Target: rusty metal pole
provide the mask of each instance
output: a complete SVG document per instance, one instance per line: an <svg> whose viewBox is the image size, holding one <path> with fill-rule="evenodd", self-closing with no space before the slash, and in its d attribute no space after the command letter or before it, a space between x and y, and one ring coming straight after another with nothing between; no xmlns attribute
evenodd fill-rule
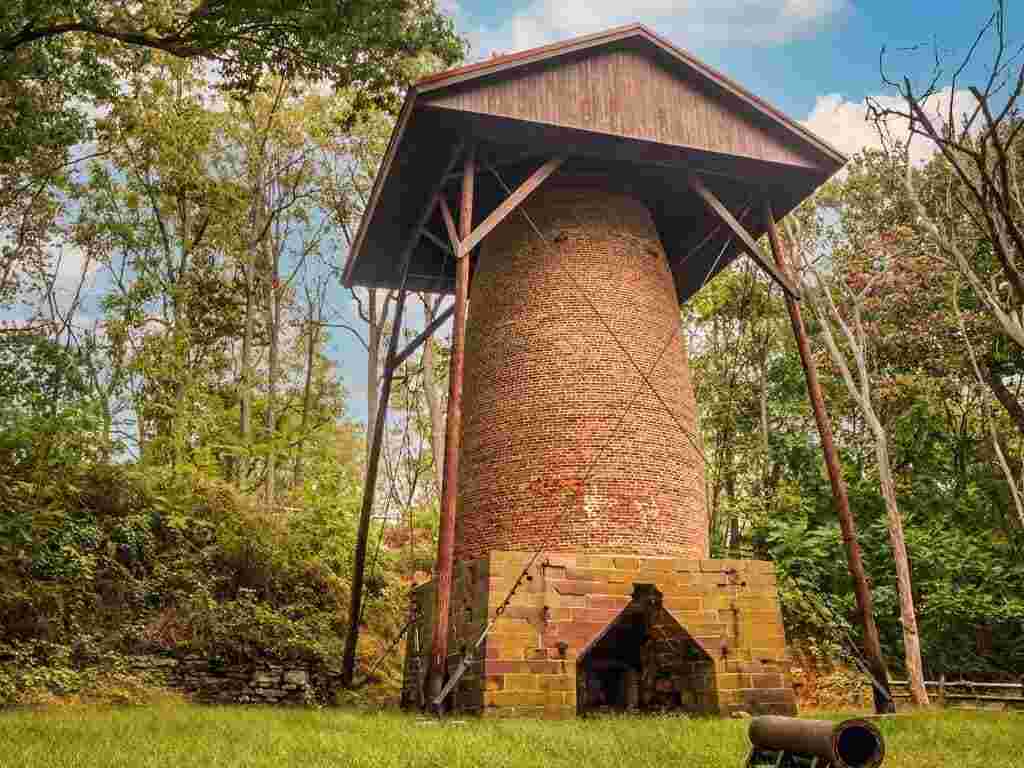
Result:
<svg viewBox="0 0 1024 768"><path fill-rule="evenodd" d="M823 397L800 308L794 299L786 294L785 299L805 375L809 397L819 433L847 557L848 570L854 582L856 600L864 633L864 646L870 671L886 694L890 694L888 672L882 655L878 631L873 614L873 602L866 576L856 531L854 515L850 507L847 489L842 474L830 422L827 415ZM790 274L770 203L765 201L764 212L768 235L775 262L781 272ZM891 695L887 698L873 685L875 711L879 714L894 711Z"/></svg>
<svg viewBox="0 0 1024 768"><path fill-rule="evenodd" d="M443 688L448 654L449 617L454 549L455 519L458 488L459 451L461 442L462 400L465 337L469 280L470 254L466 253L456 264L456 289L450 369L449 396L446 426L445 458L440 517L431 662L428 697L431 701L438 696ZM458 225L460 241L466 239L472 231L472 223L476 160L475 149L471 146L466 156L462 184L461 206Z"/></svg>
<svg viewBox="0 0 1024 768"><path fill-rule="evenodd" d="M365 563L370 521L374 500L379 461L394 370L394 362L398 349L405 301L407 292L406 288L410 258L406 257L402 282L397 301L376 417L371 437L371 447L368 459L354 558L354 568L351 587L348 628L343 658L341 682L343 686L350 687L354 677L356 652L362 603Z"/></svg>

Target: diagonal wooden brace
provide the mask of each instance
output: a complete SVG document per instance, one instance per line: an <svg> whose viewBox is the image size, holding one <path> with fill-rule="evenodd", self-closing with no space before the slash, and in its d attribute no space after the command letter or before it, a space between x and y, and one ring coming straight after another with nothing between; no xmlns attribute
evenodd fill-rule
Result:
<svg viewBox="0 0 1024 768"><path fill-rule="evenodd" d="M401 351L388 361L386 368L389 373L396 369L410 356L442 325L451 317L454 311L454 304L435 317L433 321L427 325L423 331L415 338Z"/></svg>
<svg viewBox="0 0 1024 768"><path fill-rule="evenodd" d="M453 252L458 253L460 243L455 222L450 207L446 198L441 194L438 199L441 211Z"/></svg>
<svg viewBox="0 0 1024 768"><path fill-rule="evenodd" d="M777 269L770 259L765 255L747 229L738 221L733 216L726 207L703 182L700 177L691 172L688 176L688 183L690 187L742 242L754 260L793 300L799 300L801 296L799 289Z"/></svg>
<svg viewBox="0 0 1024 768"><path fill-rule="evenodd" d="M511 213L515 211L521 203L566 161L566 156L559 156L548 161L539 168L514 191L466 237L459 242L456 250L457 258L461 259L477 245ZM446 226L450 217L450 211L446 217Z"/></svg>

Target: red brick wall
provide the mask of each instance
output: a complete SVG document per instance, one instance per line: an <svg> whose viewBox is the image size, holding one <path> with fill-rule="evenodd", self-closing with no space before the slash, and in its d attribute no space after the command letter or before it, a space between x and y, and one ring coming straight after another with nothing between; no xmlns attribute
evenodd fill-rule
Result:
<svg viewBox="0 0 1024 768"><path fill-rule="evenodd" d="M473 277L467 333L463 429L455 557L473 559L493 550L532 550L549 541L548 551L568 550L707 557L708 547L703 465L696 447L695 404L673 280L650 214L640 202L624 194L574 182L550 180L525 205L549 243L544 246L520 214L513 214L485 240ZM670 416L588 303L587 296L644 372L674 416ZM652 373L652 366L667 343L667 349Z"/></svg>

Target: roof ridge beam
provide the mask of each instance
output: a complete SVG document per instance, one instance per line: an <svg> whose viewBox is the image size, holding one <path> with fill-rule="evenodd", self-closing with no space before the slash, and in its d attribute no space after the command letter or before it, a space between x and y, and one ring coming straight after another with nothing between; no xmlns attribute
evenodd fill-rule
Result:
<svg viewBox="0 0 1024 768"><path fill-rule="evenodd" d="M458 259L462 259L510 214L515 211L529 195L533 192L567 160L567 156L561 155L548 160L524 181L464 239L458 243L456 253ZM446 226L450 215L450 211L446 219Z"/></svg>
<svg viewBox="0 0 1024 768"><path fill-rule="evenodd" d="M701 198L704 202L739 239L744 244L750 255L761 268L794 300L800 300L801 296L799 289L792 284L790 280L781 273L763 252L752 235L731 213L728 209L719 199L704 183L697 174L690 172L687 179L691 190Z"/></svg>

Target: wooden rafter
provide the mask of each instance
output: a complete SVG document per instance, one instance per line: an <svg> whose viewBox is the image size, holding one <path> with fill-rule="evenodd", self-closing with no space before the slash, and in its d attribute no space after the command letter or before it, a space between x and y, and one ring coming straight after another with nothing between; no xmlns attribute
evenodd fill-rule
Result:
<svg viewBox="0 0 1024 768"><path fill-rule="evenodd" d="M688 174L688 183L690 187L736 236L740 239L752 257L765 272L791 297L796 300L800 300L800 291L790 280L781 273L759 247L754 238L749 232L731 213L726 207L703 182L697 174L692 173Z"/></svg>
<svg viewBox="0 0 1024 768"><path fill-rule="evenodd" d="M455 255L451 246L428 229L423 229L422 232L423 237L424 237L443 251L451 255Z"/></svg>
<svg viewBox="0 0 1024 768"><path fill-rule="evenodd" d="M460 244L460 240L451 210L446 198L442 194L439 198L441 212L451 244L453 251L457 253Z"/></svg>
<svg viewBox="0 0 1024 768"><path fill-rule="evenodd" d="M467 254L478 244L511 213L517 209L520 204L566 161L566 156L559 156L549 160L540 167L515 190L467 236L459 244L457 250L457 258L461 259Z"/></svg>

